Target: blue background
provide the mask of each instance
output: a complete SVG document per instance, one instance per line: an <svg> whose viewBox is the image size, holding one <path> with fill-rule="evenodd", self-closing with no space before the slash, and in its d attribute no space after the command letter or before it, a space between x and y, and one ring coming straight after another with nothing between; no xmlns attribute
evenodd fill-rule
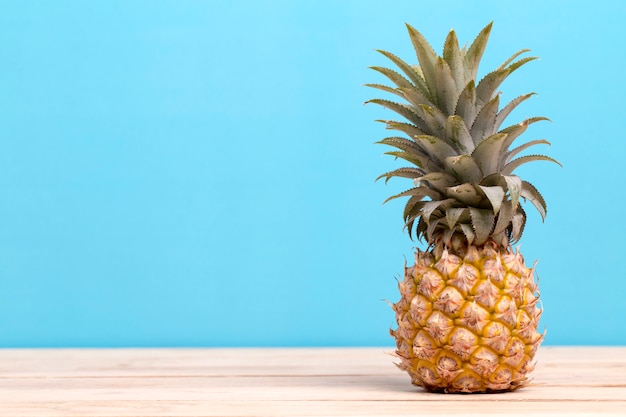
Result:
<svg viewBox="0 0 626 417"><path fill-rule="evenodd" d="M548 138L554 145L544 152L562 161L564 168L540 161L517 171L536 184L548 200L549 212L545 224L531 206L522 248L529 265L537 258L548 344L626 344L623 197L624 148L626 3L620 0L588 2L554 1L240 1L14 1L0 1L0 346L247 346L392 345L388 332L395 319L385 300L398 299L395 280L415 245L402 230L401 200L381 206L386 197L410 186L402 180L374 183L376 175L399 166L376 142L386 133L373 119L391 116L382 108L361 103L382 93L363 87L363 83L383 81L368 65L392 65L373 49L385 49L415 61L403 22L409 22L423 32L439 53L448 30L455 27L461 43L470 42L490 20L496 21L479 75L497 66L520 48L529 48L542 59L524 66L502 85L503 101L533 90L539 93L513 114L510 124L529 116L546 115L554 122L533 124L525 139Z"/></svg>

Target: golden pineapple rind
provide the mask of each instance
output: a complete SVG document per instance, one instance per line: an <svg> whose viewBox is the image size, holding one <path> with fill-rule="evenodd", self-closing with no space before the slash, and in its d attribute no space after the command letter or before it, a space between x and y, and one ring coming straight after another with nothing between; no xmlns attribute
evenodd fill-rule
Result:
<svg viewBox="0 0 626 417"><path fill-rule="evenodd" d="M462 393L511 391L523 386L534 366L533 358L544 336L537 331L541 310L537 305L539 294L534 278L534 269L526 267L522 255L517 251L487 244L481 247L470 246L459 255L447 249L431 252L415 251L415 265L405 268L405 278L399 285L401 298L394 306L398 328L390 332L396 339L398 366L410 375L412 383L433 392Z"/></svg>

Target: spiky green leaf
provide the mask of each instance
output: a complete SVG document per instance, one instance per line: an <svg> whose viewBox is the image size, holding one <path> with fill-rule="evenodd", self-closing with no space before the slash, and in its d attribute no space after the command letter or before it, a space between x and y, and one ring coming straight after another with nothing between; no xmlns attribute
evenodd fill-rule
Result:
<svg viewBox="0 0 626 417"><path fill-rule="evenodd" d="M432 107L424 104L424 105L419 106L420 116L427 126L424 130L429 132L430 135L441 137L445 137L445 129L447 117L436 107Z"/></svg>
<svg viewBox="0 0 626 417"><path fill-rule="evenodd" d="M376 50L380 53L384 55L394 63L401 70L406 74L413 83L421 92L425 98L429 98L429 92L424 80L420 74L410 65L394 54L383 50ZM405 86L400 88L406 88Z"/></svg>
<svg viewBox="0 0 626 417"><path fill-rule="evenodd" d="M505 68L519 56L523 54L523 53L530 52L530 49L522 49L518 51L509 58L502 64L497 68L500 69Z"/></svg>
<svg viewBox="0 0 626 417"><path fill-rule="evenodd" d="M457 154L454 148L449 145L439 137L435 136L425 135L416 136L413 140L434 159L442 164L443 164L447 157L452 156Z"/></svg>
<svg viewBox="0 0 626 417"><path fill-rule="evenodd" d="M385 178L385 184L393 177L398 177L416 179L421 177L425 175L425 170L418 168L406 167L408 168L401 168L391 171L385 173L377 177L376 180L377 181L382 178Z"/></svg>
<svg viewBox="0 0 626 417"><path fill-rule="evenodd" d="M460 227L467 240L470 245L474 244L475 238L475 233L473 227L469 224L464 223L460 224Z"/></svg>
<svg viewBox="0 0 626 417"><path fill-rule="evenodd" d="M451 208L446 211L446 220L449 228L454 229L458 222L462 220L464 216L466 222L470 221L469 216L469 211L467 207L460 208Z"/></svg>
<svg viewBox="0 0 626 417"><path fill-rule="evenodd" d="M545 200L538 190L530 183L526 181L522 181L522 186L520 196L530 201L535 207L541 216L544 221L547 213L547 206Z"/></svg>
<svg viewBox="0 0 626 417"><path fill-rule="evenodd" d="M457 178L459 183L479 183L483 177L482 171L474 159L471 155L460 155L446 158L444 164L447 172L453 175Z"/></svg>
<svg viewBox="0 0 626 417"><path fill-rule="evenodd" d="M517 97L510 102L503 108L499 111L496 117L494 125L494 131L499 131L500 127L504 121L517 106L524 101L536 94L537 93L531 93L523 95Z"/></svg>
<svg viewBox="0 0 626 417"><path fill-rule="evenodd" d="M495 96L496 90L505 79L513 72L524 64L533 60L537 59L537 57L527 57L515 62L504 68L497 69L488 74L482 79L481 79L476 88L477 101L480 103L485 103Z"/></svg>
<svg viewBox="0 0 626 417"><path fill-rule="evenodd" d="M430 224L432 214L438 209L444 209L444 210L448 207L452 206L454 204L458 201L450 197L450 199L431 201L427 202L424 206L422 210L422 215L426 222Z"/></svg>
<svg viewBox="0 0 626 417"><path fill-rule="evenodd" d="M383 204L387 203L387 202L395 199L404 197L413 196L421 197L422 199L427 197L433 199L431 200L436 200L441 199L442 195L438 192L424 187L415 187L400 193L392 196L386 199Z"/></svg>
<svg viewBox="0 0 626 417"><path fill-rule="evenodd" d="M495 217L493 211L486 209L481 209L473 207L469 207L469 209L472 221L472 226L474 230L475 234L475 244L478 245L482 244L486 242L494 226Z"/></svg>
<svg viewBox="0 0 626 417"><path fill-rule="evenodd" d="M396 95L400 97L405 98L404 95L401 90L395 88L380 84L375 84L367 83L369 84L364 84L364 86L377 89L380 90Z"/></svg>
<svg viewBox="0 0 626 417"><path fill-rule="evenodd" d="M479 144L486 138L492 135L496 132L494 128L499 105L499 97L497 94L495 97L481 107L470 129L470 133L475 144Z"/></svg>
<svg viewBox="0 0 626 417"><path fill-rule="evenodd" d="M543 144L550 145L550 142L544 139L538 139L540 140L535 140L531 141L519 146L511 151L507 152L504 159L505 163L508 162L515 156L527 149L531 147L539 144Z"/></svg>
<svg viewBox="0 0 626 417"><path fill-rule="evenodd" d="M474 143L465 121L459 115L453 115L448 117L445 128L446 136L450 144L461 154L468 154L474 149Z"/></svg>
<svg viewBox="0 0 626 417"><path fill-rule="evenodd" d="M378 122L385 123L386 129L391 130L395 130L403 132L408 136L412 138L419 135L424 135L426 133L413 124L388 120L375 120Z"/></svg>
<svg viewBox="0 0 626 417"><path fill-rule="evenodd" d="M458 99L455 113L462 117L468 127L471 127L474 122L477 113L476 100L476 93L475 82L472 78L467 84L462 91Z"/></svg>
<svg viewBox="0 0 626 417"><path fill-rule="evenodd" d="M458 186L451 187L446 190L446 195L451 198L455 199L461 203L467 206L477 206L481 204L483 200L483 198L476 190L471 184L462 184Z"/></svg>
<svg viewBox="0 0 626 417"><path fill-rule="evenodd" d="M472 156L478 166L481 170L484 177L499 171L499 164L503 150L503 146L507 135L502 133L497 133L486 138L478 144L472 153Z"/></svg>
<svg viewBox="0 0 626 417"><path fill-rule="evenodd" d="M476 79L477 72L479 64L485 50L489 37L492 28L493 22L491 22L482 29L470 46L465 55L465 80L472 80Z"/></svg>
<svg viewBox="0 0 626 417"><path fill-rule="evenodd" d="M416 155L423 156L427 157L428 155L426 151L420 145L413 141L403 137L398 137L394 136L385 138L375 143L376 144L382 144L395 147L401 150L411 153L415 153Z"/></svg>
<svg viewBox="0 0 626 417"><path fill-rule="evenodd" d="M456 179L452 176L444 172L433 172L415 179L420 183L426 183L429 187L437 190L443 193L449 187L456 185L457 183Z"/></svg>
<svg viewBox="0 0 626 417"><path fill-rule="evenodd" d="M436 65L438 56L426 39L418 30L407 24L407 27L411 41L415 50L423 75L431 97L435 100L437 70L436 69ZM435 102L434 104L440 104Z"/></svg>
<svg viewBox="0 0 626 417"><path fill-rule="evenodd" d="M424 123L419 115L415 111L414 107L406 104L394 102L389 100L383 99L372 99L365 102L367 103L372 103L380 105L386 108L395 112L411 122L419 126Z"/></svg>
<svg viewBox="0 0 626 417"><path fill-rule="evenodd" d="M483 186L481 185L479 186L489 201L492 207L494 215L497 215L500 209L505 197L505 192L503 188L499 186Z"/></svg>
<svg viewBox="0 0 626 417"><path fill-rule="evenodd" d="M511 223L513 214L513 206L511 201L504 201L501 206L499 211L493 233L493 235L499 235L505 232Z"/></svg>
<svg viewBox="0 0 626 417"><path fill-rule="evenodd" d="M438 57L436 64L436 76L435 80L436 86L437 101L439 104L439 108L447 112L447 115L453 115L456 106L458 95L456 84L451 70L444 58Z"/></svg>
<svg viewBox="0 0 626 417"><path fill-rule="evenodd" d="M538 116L540 117L534 117L528 118L519 123L509 126L503 129L498 133L506 133L507 137L502 149L508 149L517 138L523 133L527 130L528 126L539 121L549 121L549 118Z"/></svg>
<svg viewBox="0 0 626 417"><path fill-rule="evenodd" d="M513 216L511 222L512 230L511 235L511 239L512 243L518 242L522 235L525 227L526 219L526 214L520 206L517 212Z"/></svg>
<svg viewBox="0 0 626 417"><path fill-rule="evenodd" d="M399 73L391 69L385 67L375 66L370 67L370 68L382 74L395 84L399 88L414 88L413 84L403 76Z"/></svg>
<svg viewBox="0 0 626 417"><path fill-rule="evenodd" d="M420 168L422 168L426 171L439 171L443 168L439 166L432 160L426 155L421 154L417 154L413 152L394 151L385 152L386 155L390 155L407 161Z"/></svg>
<svg viewBox="0 0 626 417"><path fill-rule="evenodd" d="M443 218L439 218L429 223L427 222L428 226L426 232L428 241L433 241L434 239L435 233L439 228L440 230L443 223L444 223L444 219Z"/></svg>
<svg viewBox="0 0 626 417"><path fill-rule="evenodd" d="M529 162L538 161L547 161L555 163L562 166L558 161L550 157L543 155L526 155L528 156L523 156L513 160L507 164L503 167L501 172L505 175L510 175L514 170L520 166Z"/></svg>
<svg viewBox="0 0 626 417"><path fill-rule="evenodd" d="M458 91L462 90L466 85L465 78L463 56L459 48L458 40L455 31L451 30L445 40L443 52L443 57L446 61L452 73Z"/></svg>
<svg viewBox="0 0 626 417"><path fill-rule="evenodd" d="M401 88L399 90L403 98L413 105L417 114L423 119L424 118L423 113L421 106L425 105L428 106L432 106L431 102L416 88Z"/></svg>
<svg viewBox="0 0 626 417"><path fill-rule="evenodd" d="M419 216L423 207L428 201L424 201L424 196L414 196L410 197L406 204L404 209L403 216L405 222L411 218Z"/></svg>
<svg viewBox="0 0 626 417"><path fill-rule="evenodd" d="M502 177L506 182L509 198L512 204L512 209L515 210L519 207L519 200L521 192L522 182L518 176L514 175L502 175Z"/></svg>

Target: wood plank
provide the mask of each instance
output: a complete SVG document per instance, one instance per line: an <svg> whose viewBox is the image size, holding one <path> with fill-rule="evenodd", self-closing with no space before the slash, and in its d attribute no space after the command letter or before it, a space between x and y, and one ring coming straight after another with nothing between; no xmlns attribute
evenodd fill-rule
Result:
<svg viewBox="0 0 626 417"><path fill-rule="evenodd" d="M0 349L0 416L49 417L74 416L258 416L429 415L438 416L459 414L468 415L626 415L626 347L595 347L557 348L545 347L540 349L533 382L527 387L512 393L489 395L447 395L427 393L411 385L406 374L395 369L392 357L382 348L284 349Z"/></svg>
<svg viewBox="0 0 626 417"><path fill-rule="evenodd" d="M470 405L460 400L451 400L444 402L404 401L331 402L316 402L288 400L278 402L274 401L249 401L244 399L236 402L228 401L213 402L205 401L127 401L106 402L92 401L55 402L32 404L28 403L22 404L14 403L2 408L0 415L10 417L42 417L75 416L114 417L143 416L166 417L172 416L185 417L232 417L271 416L275 417L320 416L334 417L347 416L409 416L413 417L448 416L572 416L576 417L587 416L624 417L624 402L537 402L512 402L486 401L474 402Z"/></svg>

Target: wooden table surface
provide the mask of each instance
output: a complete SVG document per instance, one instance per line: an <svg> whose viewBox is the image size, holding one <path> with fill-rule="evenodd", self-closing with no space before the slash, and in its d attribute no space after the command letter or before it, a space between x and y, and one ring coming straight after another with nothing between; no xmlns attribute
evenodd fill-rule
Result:
<svg viewBox="0 0 626 417"><path fill-rule="evenodd" d="M93 416L290 416L509 416L514 415L549 416L626 416L626 347L542 347L537 355L538 362L531 385L512 393L480 395L430 394L412 386L407 375L395 368L388 348L204 349L0 349L0 416L20 417Z"/></svg>

